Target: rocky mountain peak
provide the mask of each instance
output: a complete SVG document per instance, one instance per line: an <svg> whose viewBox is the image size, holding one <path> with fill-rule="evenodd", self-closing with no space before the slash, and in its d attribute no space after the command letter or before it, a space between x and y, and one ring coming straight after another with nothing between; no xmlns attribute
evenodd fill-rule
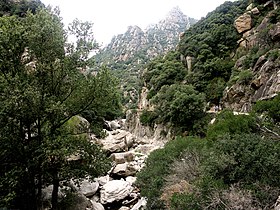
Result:
<svg viewBox="0 0 280 210"><path fill-rule="evenodd" d="M135 25L131 26L128 26L127 32L125 32L130 34L133 33L131 34L138 33L142 33L143 32L141 28L139 26Z"/></svg>
<svg viewBox="0 0 280 210"><path fill-rule="evenodd" d="M116 36L114 36L110 43L103 49L97 57L97 62L101 61L101 63L104 63L104 59L109 60L114 63L120 61L137 60L138 64L140 59L133 59L141 53L141 59L146 61L160 54L163 54L168 51L174 48L179 41L179 34L183 32L197 21L188 17L183 13L179 7L173 7L164 19L160 21L156 24L152 24L148 26L144 31L138 26L129 26L124 34L120 34ZM98 59L102 57L102 61ZM145 59L142 58L144 54ZM108 60L106 63L108 64Z"/></svg>
<svg viewBox="0 0 280 210"><path fill-rule="evenodd" d="M171 22L179 22L183 20L188 18L181 10L177 5L176 7L172 8L168 14L167 15L165 19L166 20L170 21Z"/></svg>

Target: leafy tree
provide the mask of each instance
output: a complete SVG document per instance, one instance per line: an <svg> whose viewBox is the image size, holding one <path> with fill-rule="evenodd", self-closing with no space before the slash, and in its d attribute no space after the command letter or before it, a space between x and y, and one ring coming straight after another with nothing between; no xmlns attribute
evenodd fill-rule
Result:
<svg viewBox="0 0 280 210"><path fill-rule="evenodd" d="M187 71L180 60L179 61L179 57L178 53L174 52L170 52L163 58L159 57L155 59L147 65L147 69L144 73L143 77L148 88L150 88L152 92L156 92L159 91L162 86L166 85L170 85L183 80L185 76Z"/></svg>
<svg viewBox="0 0 280 210"><path fill-rule="evenodd" d="M118 95L115 90L114 81L107 70L101 70L95 75L90 73L86 75L86 66L91 63L88 58L89 54L96 46L89 23L82 23L76 20L69 31L76 34L77 45L66 43L66 33L56 11L52 12L45 10L40 10L36 14L28 13L26 17L22 19L12 16L4 16L0 18L1 41L0 46L0 79L1 83L0 88L1 107L0 112L1 119L0 138L0 156L1 162L0 183L1 189L0 194L1 206L5 206L10 208L35 209L40 206L41 200L42 187L53 184L52 209L57 209L57 199L58 187L61 180L67 181L71 178L81 178L85 176L93 177L106 171L109 165L105 156L97 145L93 145L86 139L86 135L79 135L67 127L67 123L76 115L80 115L88 110L99 112L101 116L115 115L109 112L119 112ZM80 157L75 161L70 159L73 155Z"/></svg>
<svg viewBox="0 0 280 210"><path fill-rule="evenodd" d="M175 127L182 128L183 130L187 129L191 130L194 123L197 119L201 119L204 115L203 109L204 107L204 94L196 92L192 86L188 85L174 84L170 86L163 86L157 94L152 101L156 104L156 109L158 109L157 113L161 113L158 117L160 121L167 122L171 122Z"/></svg>
<svg viewBox="0 0 280 210"><path fill-rule="evenodd" d="M32 12L34 14L39 7L44 7L44 4L39 0L23 0L19 1L5 0L1 0L0 3L0 17L4 15L16 15L20 17L22 17L26 16L28 10Z"/></svg>
<svg viewBox="0 0 280 210"><path fill-rule="evenodd" d="M217 77L210 81L211 82L207 85L206 89L207 95L206 94L208 101L209 101L214 104L219 104L220 102L220 100L223 96L223 92L226 85L224 79L222 78Z"/></svg>
<svg viewBox="0 0 280 210"><path fill-rule="evenodd" d="M280 96L279 94L271 100L265 101L258 101L254 107L254 111L261 113L267 113L267 115L273 119L274 123L279 123L280 121L280 109L279 105L280 101Z"/></svg>

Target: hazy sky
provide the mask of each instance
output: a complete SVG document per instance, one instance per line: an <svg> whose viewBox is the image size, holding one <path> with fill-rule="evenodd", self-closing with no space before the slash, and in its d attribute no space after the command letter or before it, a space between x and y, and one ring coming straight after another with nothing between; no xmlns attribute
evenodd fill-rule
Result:
<svg viewBox="0 0 280 210"><path fill-rule="evenodd" d="M66 24L77 18L81 20L94 22L94 32L96 40L101 44L107 44L113 36L122 33L124 33L129 25L137 25L144 29L145 29L147 25L155 23L164 18L167 13L175 6L179 6L184 13L186 15L193 18L199 19L214 9L226 0L40 0L47 5L60 6L61 14L64 20L65 25Z"/></svg>

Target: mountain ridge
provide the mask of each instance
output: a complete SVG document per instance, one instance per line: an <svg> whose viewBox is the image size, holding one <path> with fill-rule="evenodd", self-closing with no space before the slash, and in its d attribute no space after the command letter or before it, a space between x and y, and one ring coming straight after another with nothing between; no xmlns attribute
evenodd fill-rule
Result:
<svg viewBox="0 0 280 210"><path fill-rule="evenodd" d="M100 58L107 54L114 54L114 56L110 55L104 57L109 57L115 61L126 61L130 58L134 57L135 53L136 53L142 50L148 53L145 57L151 58L166 52L173 49L179 41L179 35L187 29L196 22L196 20L187 16L182 12L178 6L171 9L164 19L160 20L158 23L149 25L144 29L136 25L131 25L127 27L127 31L122 34L115 35L111 40L111 42L102 49L100 51L97 56L97 62L100 63Z"/></svg>
<svg viewBox="0 0 280 210"><path fill-rule="evenodd" d="M110 43L96 54L95 58L97 66L106 65L115 72L117 77L119 77L123 85L124 89L129 89L133 91L133 93L124 93L130 97L125 99L124 104L129 103L136 103L138 99L140 86L139 85L140 79L139 79L141 72L146 64L152 59L160 55L163 55L170 51L175 49L180 39L180 35L192 25L196 22L196 20L185 15L178 6L170 10L166 17L161 20L156 24L152 24L143 29L138 26L128 26L127 30L124 34L119 34L113 37Z"/></svg>

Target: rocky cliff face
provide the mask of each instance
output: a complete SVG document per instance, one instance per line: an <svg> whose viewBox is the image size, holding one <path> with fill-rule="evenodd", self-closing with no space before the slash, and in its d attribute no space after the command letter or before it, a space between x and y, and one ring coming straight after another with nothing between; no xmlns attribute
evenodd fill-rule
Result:
<svg viewBox="0 0 280 210"><path fill-rule="evenodd" d="M245 54L236 61L235 67L239 73L239 75L246 71L250 73L247 77L246 81L234 83L232 86L227 87L224 93L223 102L224 107L233 109L235 111L247 112L251 110L253 104L257 101L270 99L276 96L280 91L280 42L280 30L279 5L272 1L268 1L261 5L254 5L252 4L247 7L247 11L235 20L235 26L238 32L242 34L242 38L238 41L239 46L237 50L237 53ZM257 22L254 26L253 22Z"/></svg>

